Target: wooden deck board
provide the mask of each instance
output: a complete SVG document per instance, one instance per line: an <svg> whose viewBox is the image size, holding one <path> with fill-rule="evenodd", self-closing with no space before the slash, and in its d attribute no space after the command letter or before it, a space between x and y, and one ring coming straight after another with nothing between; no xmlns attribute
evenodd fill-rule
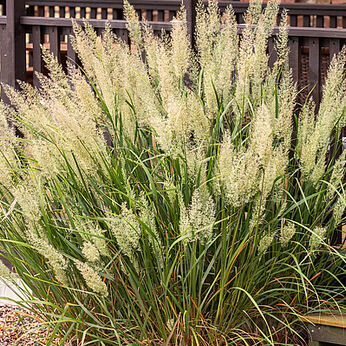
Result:
<svg viewBox="0 0 346 346"><path fill-rule="evenodd" d="M309 323L314 324L336 327L346 329L346 314L337 313L335 314L321 314L315 313L317 314L313 314L306 316L302 317L302 320Z"/></svg>

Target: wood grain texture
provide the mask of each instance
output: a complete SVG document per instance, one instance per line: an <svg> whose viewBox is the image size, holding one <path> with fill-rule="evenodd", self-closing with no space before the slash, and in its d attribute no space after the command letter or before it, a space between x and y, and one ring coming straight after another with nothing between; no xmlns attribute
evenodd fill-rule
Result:
<svg viewBox="0 0 346 346"><path fill-rule="evenodd" d="M302 321L307 322L311 324L316 324L342 328L346 329L346 314L337 313L335 314L321 314L315 313L317 314L312 314L302 317L301 318Z"/></svg>
<svg viewBox="0 0 346 346"><path fill-rule="evenodd" d="M1 74L1 80L6 83L12 86L16 86L16 80L25 80L26 53L25 52L25 32L24 27L20 25L20 18L25 15L25 0L6 0L6 13L7 20L5 33L2 42L2 57L1 61L2 65Z"/></svg>

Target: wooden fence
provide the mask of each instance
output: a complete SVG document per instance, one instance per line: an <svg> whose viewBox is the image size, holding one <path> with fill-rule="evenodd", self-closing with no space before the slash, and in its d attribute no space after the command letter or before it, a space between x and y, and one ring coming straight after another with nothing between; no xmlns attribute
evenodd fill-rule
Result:
<svg viewBox="0 0 346 346"><path fill-rule="evenodd" d="M1 0L0 5L0 39L1 61L1 81L14 86L17 80L26 80L37 85L37 80L33 72L43 72L40 44L44 45L53 52L62 63L69 59L76 59L69 37L72 33L72 27L71 18L87 18L100 33L108 20L113 29L124 41L129 42L128 34L123 16L122 1L116 0L93 1L89 0L49 1L21 0ZM321 89L330 60L334 54L339 52L341 48L346 42L346 5L281 4L278 19L279 23L281 10L286 7L289 11L289 30L290 62L293 72L293 77L299 84L300 89L304 88L300 98L304 99L311 88L314 99L318 104L321 94ZM150 21L155 32L160 32L162 28L168 31L172 30L170 20L174 17L181 4L180 0L132 0L140 19ZM228 4L232 4L236 14L239 25L239 32L243 27L243 16L248 4L234 1L219 1L220 8L223 12ZM194 6L197 0L183 0L187 13L189 32L192 33L195 20ZM274 62L276 58L272 38L269 44L270 65Z"/></svg>

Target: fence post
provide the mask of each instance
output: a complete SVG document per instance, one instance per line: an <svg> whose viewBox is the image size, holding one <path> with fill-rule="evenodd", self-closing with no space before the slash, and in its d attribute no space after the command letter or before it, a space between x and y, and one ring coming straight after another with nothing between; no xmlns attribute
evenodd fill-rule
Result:
<svg viewBox="0 0 346 346"><path fill-rule="evenodd" d="M4 33L3 42L1 62L1 81L13 87L16 87L16 80L25 80L26 66L26 56L25 33L24 27L20 23L20 17L25 15L25 0L6 0L6 15L7 21L6 28ZM3 91L1 96L4 97Z"/></svg>
<svg viewBox="0 0 346 346"><path fill-rule="evenodd" d="M195 46L195 34L196 14L196 10L197 0L183 0L183 4L186 10L186 18L187 22L188 34L190 38L191 47L194 48Z"/></svg>

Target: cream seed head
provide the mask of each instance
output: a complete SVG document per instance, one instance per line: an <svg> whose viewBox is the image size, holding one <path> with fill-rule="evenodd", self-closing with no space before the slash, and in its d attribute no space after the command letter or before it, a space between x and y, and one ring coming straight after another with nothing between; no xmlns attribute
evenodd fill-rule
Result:
<svg viewBox="0 0 346 346"><path fill-rule="evenodd" d="M233 86L232 79L232 75L235 69L238 49L238 38L235 20L233 10L229 7L226 9L223 26L221 26L222 19L219 12L217 2L209 1L207 13L201 4L197 7L196 30L196 44L200 63L203 73L204 90L207 109L210 114L209 118L214 117L217 107L217 98L215 91L217 92L219 99L228 102Z"/></svg>
<svg viewBox="0 0 346 346"><path fill-rule="evenodd" d="M284 73L289 73L289 55L288 32L288 13L287 9L284 9L281 13L281 19L279 29L279 34L277 37L276 43L278 58L276 62L277 66L282 68L286 72Z"/></svg>
<svg viewBox="0 0 346 346"><path fill-rule="evenodd" d="M185 152L185 156L187 168L187 171L190 179L193 181L198 173L200 172L204 172L205 168L205 164L204 160L205 156L205 149L202 145L198 147L190 146L188 146L188 148Z"/></svg>
<svg viewBox="0 0 346 346"><path fill-rule="evenodd" d="M275 234L269 234L271 233L264 235L260 240L258 247L258 250L259 254L263 254L268 250L271 245L273 241L274 237Z"/></svg>
<svg viewBox="0 0 346 346"><path fill-rule="evenodd" d="M39 136L23 126L23 132L26 138L31 141L26 142L23 151L31 160L29 161L33 168L38 170L44 177L54 177L61 169L63 160L62 151L71 159L71 165L74 165L70 152L76 157L83 170L96 173L98 166L94 163L100 149L106 151L103 135L96 124L95 108L85 107L86 98L90 98L90 94L81 95L79 84L90 89L85 84L85 77L80 73L72 73L71 82L77 86L74 90L70 89L66 75L62 78L62 68L47 52L47 58L54 75L51 79L41 76L42 88L38 91L26 86L19 98L18 93L9 89L11 98L16 98L17 110L22 119L36 130ZM62 94L61 89L65 89L69 91ZM91 136L84 136L88 132ZM99 108L95 99L97 109Z"/></svg>
<svg viewBox="0 0 346 346"><path fill-rule="evenodd" d="M88 242L84 242L82 250L82 252L87 261L92 262L99 262L100 260L100 254L97 248L94 243Z"/></svg>
<svg viewBox="0 0 346 346"><path fill-rule="evenodd" d="M34 178L33 181L29 178L22 182L22 184L12 187L11 192L18 204L21 208L23 215L28 221L33 221L37 222L41 216L41 204L44 205L44 200L42 197L41 183Z"/></svg>
<svg viewBox="0 0 346 346"><path fill-rule="evenodd" d="M176 190L177 192L177 188L175 185L171 176L169 176L164 180L163 184L163 188L166 192L167 193L168 199L173 206L176 200L177 196Z"/></svg>
<svg viewBox="0 0 346 346"><path fill-rule="evenodd" d="M4 104L0 103L0 185L1 185L7 188L11 187L13 183L13 178L18 165L15 152L15 137L14 130L9 127L7 120L9 114L7 108Z"/></svg>
<svg viewBox="0 0 346 346"><path fill-rule="evenodd" d="M56 280L64 285L68 285L67 273L67 269L68 263L64 257L62 253L55 249L52 245L48 243L47 239L41 238L37 235L36 231L29 226L28 229L27 240L28 238L29 243L33 245L39 254L47 259L49 264L52 268L55 275Z"/></svg>
<svg viewBox="0 0 346 346"><path fill-rule="evenodd" d="M158 57L157 57L160 41L158 37L154 35L152 28L147 25L144 25L143 36L143 40L146 54L146 58L148 66L148 72L151 78L151 79L155 79L158 75Z"/></svg>
<svg viewBox="0 0 346 346"><path fill-rule="evenodd" d="M154 212L152 208L149 204L144 194L142 194L140 198L141 205L140 210L140 215L141 221L145 224L148 229L146 232L150 243L153 249L155 256L160 267L163 267L164 260L163 255L163 247L159 232L156 225L155 216Z"/></svg>
<svg viewBox="0 0 346 346"><path fill-rule="evenodd" d="M179 204L180 218L179 227L180 235L183 235L187 240L188 242L191 238L191 227L189 217L188 209L185 205L181 193L179 193Z"/></svg>
<svg viewBox="0 0 346 346"><path fill-rule="evenodd" d="M327 186L326 201L331 200L336 193L336 189L341 185L345 176L346 156L346 150L343 150L343 151L339 157L335 162L331 176L329 181L330 185Z"/></svg>
<svg viewBox="0 0 346 346"><path fill-rule="evenodd" d="M101 256L110 257L110 253L105 238L105 231L101 229L98 225L92 225L94 226L89 226L88 231L88 232L91 236L93 244L96 248L98 252Z"/></svg>
<svg viewBox="0 0 346 346"><path fill-rule="evenodd" d="M180 233L187 235L187 240L190 242L194 241L199 240L203 243L207 242L212 238L213 232L213 227L215 219L215 205L212 197L205 193L201 195L199 189L196 189L192 196L191 202L188 208L185 208L181 200Z"/></svg>
<svg viewBox="0 0 346 346"><path fill-rule="evenodd" d="M131 209L128 209L125 203L122 206L121 212L119 216L112 216L110 220L108 220L108 225L111 231L115 237L120 251L126 255L131 260L133 264L136 264L135 252L139 249L139 242L141 234L141 229L136 216Z"/></svg>
<svg viewBox="0 0 346 346"><path fill-rule="evenodd" d="M101 295L102 296L107 297L108 295L108 291L107 287L105 283L101 278L99 274L88 264L82 262L78 260L74 260L76 266L82 275L84 279L87 286L96 293Z"/></svg>
<svg viewBox="0 0 346 346"><path fill-rule="evenodd" d="M264 14L260 16L258 23L256 23L257 28L254 41L254 45L253 50L254 52L252 70L253 70L252 77L252 92L256 100L261 100L262 86L265 78L268 72L268 62L269 58L266 52L268 39L270 35L277 15L278 9L278 4L273 1L269 1Z"/></svg>
<svg viewBox="0 0 346 346"><path fill-rule="evenodd" d="M339 59L333 59L329 68L327 81L323 89L323 100L320 105L316 120L313 113L313 107L309 105L302 115L298 129L298 139L299 143L301 168L305 177L309 178L314 185L318 184L325 171L325 158L327 151L327 147L328 141L334 128L339 128L346 116L344 110L346 105L345 100L346 82L343 76L343 69L346 59L346 49L343 49L339 55Z"/></svg>
<svg viewBox="0 0 346 346"><path fill-rule="evenodd" d="M138 48L142 48L142 38L141 29L139 23L139 18L133 6L131 6L127 0L124 0L124 16L128 23L127 25L127 29L129 30L131 40L136 44Z"/></svg>
<svg viewBox="0 0 346 346"><path fill-rule="evenodd" d="M271 116L267 107L263 105L259 110L253 124L253 131L251 137L252 142L250 148L254 151L254 155L257 155L260 163L265 167L273 154L272 141L273 143L273 132L271 124Z"/></svg>
<svg viewBox="0 0 346 346"><path fill-rule="evenodd" d="M235 207L238 207L247 203L252 199L258 190L260 182L260 167L255 151L250 149L246 150L242 149L238 152L233 148L230 137L226 134L224 141L220 149L219 163L221 178L225 188L225 193L231 205Z"/></svg>
<svg viewBox="0 0 346 346"><path fill-rule="evenodd" d="M186 21L186 14L183 8L177 13L176 18L172 22L171 46L172 48L172 60L175 76L178 79L184 80L183 79L189 68L191 59L191 52L190 45L188 37Z"/></svg>
<svg viewBox="0 0 346 346"><path fill-rule="evenodd" d="M282 225L280 235L280 242L283 244L281 245L287 246L290 240L292 239L296 232L295 224L291 222L287 222L289 223Z"/></svg>
<svg viewBox="0 0 346 346"><path fill-rule="evenodd" d="M333 209L333 216L335 224L337 227L339 225L341 221L346 210L346 192L344 189L341 194L337 196L336 202Z"/></svg>
<svg viewBox="0 0 346 346"><path fill-rule="evenodd" d="M7 279L11 277L10 271L9 270L5 264L1 261L0 262L0 280Z"/></svg>
<svg viewBox="0 0 346 346"><path fill-rule="evenodd" d="M265 206L267 201L266 198L258 194L259 195L256 195L253 201L251 213L252 213L251 219L249 225L249 229L252 230L254 229L261 224L262 224L265 218Z"/></svg>
<svg viewBox="0 0 346 346"><path fill-rule="evenodd" d="M325 241L326 229L322 227L315 227L311 232L311 233L309 241L309 247L311 251L313 251L318 250L318 249L323 242Z"/></svg>

